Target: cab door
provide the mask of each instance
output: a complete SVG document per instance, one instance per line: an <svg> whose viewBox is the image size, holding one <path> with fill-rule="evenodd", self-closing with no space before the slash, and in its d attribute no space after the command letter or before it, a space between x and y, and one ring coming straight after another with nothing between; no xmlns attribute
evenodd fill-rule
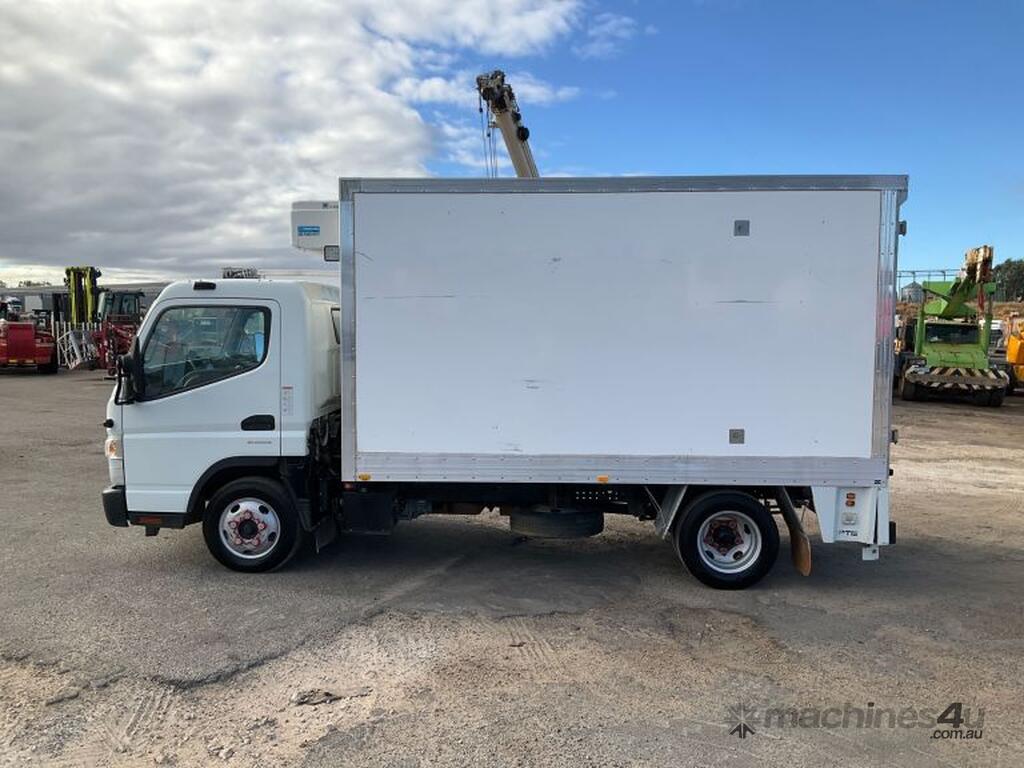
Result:
<svg viewBox="0 0 1024 768"><path fill-rule="evenodd" d="M125 481L128 509L132 512L185 513L193 487L208 468L225 459L281 456L280 386L281 382L281 331L280 306L273 300L173 300L159 306L139 346L145 383L143 394L122 408Z"/></svg>

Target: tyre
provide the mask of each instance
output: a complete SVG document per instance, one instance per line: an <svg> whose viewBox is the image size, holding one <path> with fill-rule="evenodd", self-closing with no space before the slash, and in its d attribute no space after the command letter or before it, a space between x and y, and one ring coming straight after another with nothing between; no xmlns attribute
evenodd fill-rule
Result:
<svg viewBox="0 0 1024 768"><path fill-rule="evenodd" d="M207 506L203 520L203 533L209 551L220 563L233 570L245 572L265 572L281 566L295 554L305 537L299 518L289 495L279 482L261 477L249 477L230 482L215 493Z"/></svg>
<svg viewBox="0 0 1024 768"><path fill-rule="evenodd" d="M677 554L692 575L705 584L717 589L742 589L757 583L773 566L779 551L779 533L771 514L758 500L748 494L734 491L713 491L699 497L690 504L675 527L675 541Z"/></svg>
<svg viewBox="0 0 1024 768"><path fill-rule="evenodd" d="M1005 389L995 389L990 391L987 404L991 407L1001 407L1003 404L1005 393Z"/></svg>
<svg viewBox="0 0 1024 768"><path fill-rule="evenodd" d="M908 381L904 378L902 378L900 386L900 396L903 401L916 401L920 399L919 389L916 383Z"/></svg>
<svg viewBox="0 0 1024 768"><path fill-rule="evenodd" d="M55 348L50 358L49 362L38 366L38 371L43 374L56 374L58 371L58 362L56 348Z"/></svg>

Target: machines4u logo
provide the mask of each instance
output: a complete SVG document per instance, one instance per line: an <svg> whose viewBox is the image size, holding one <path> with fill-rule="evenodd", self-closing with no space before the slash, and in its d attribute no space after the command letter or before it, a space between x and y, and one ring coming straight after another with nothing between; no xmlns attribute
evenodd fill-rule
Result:
<svg viewBox="0 0 1024 768"><path fill-rule="evenodd" d="M951 703L941 710L905 706L901 708L878 706L873 701L862 705L847 702L840 706L816 707L800 707L792 705L773 705L758 707L740 703L729 707L726 721L731 735L744 739L762 730L798 728L851 729L871 730L894 729L929 729L931 739L956 740L974 740L983 738L984 708L972 708L960 702Z"/></svg>

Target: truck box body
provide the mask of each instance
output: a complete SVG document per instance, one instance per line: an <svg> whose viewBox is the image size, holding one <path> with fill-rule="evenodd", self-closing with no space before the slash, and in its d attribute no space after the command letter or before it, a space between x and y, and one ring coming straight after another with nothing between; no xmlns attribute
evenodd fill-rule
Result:
<svg viewBox="0 0 1024 768"><path fill-rule="evenodd" d="M894 271L898 210L906 189L906 177L818 176L500 180L341 180L342 480L351 481L571 482L838 486L878 486L887 483Z"/></svg>

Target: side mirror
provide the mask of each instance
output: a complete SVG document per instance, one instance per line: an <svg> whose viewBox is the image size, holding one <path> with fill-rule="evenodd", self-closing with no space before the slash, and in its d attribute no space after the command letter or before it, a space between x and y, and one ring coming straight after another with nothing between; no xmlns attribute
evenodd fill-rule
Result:
<svg viewBox="0 0 1024 768"><path fill-rule="evenodd" d="M138 335L133 341L131 353L129 358L134 399L141 400L145 398L146 382L144 373L143 358L139 344Z"/></svg>
<svg viewBox="0 0 1024 768"><path fill-rule="evenodd" d="M116 384L114 398L115 405L124 405L134 402L131 392L131 385L128 379L128 369L129 371L128 355L119 355L115 362L115 372Z"/></svg>
<svg viewBox="0 0 1024 768"><path fill-rule="evenodd" d="M145 381L140 350L137 337L133 341L131 351L118 357L116 363L116 375L117 381L115 393L115 402L120 405L133 403L143 398L145 390Z"/></svg>

